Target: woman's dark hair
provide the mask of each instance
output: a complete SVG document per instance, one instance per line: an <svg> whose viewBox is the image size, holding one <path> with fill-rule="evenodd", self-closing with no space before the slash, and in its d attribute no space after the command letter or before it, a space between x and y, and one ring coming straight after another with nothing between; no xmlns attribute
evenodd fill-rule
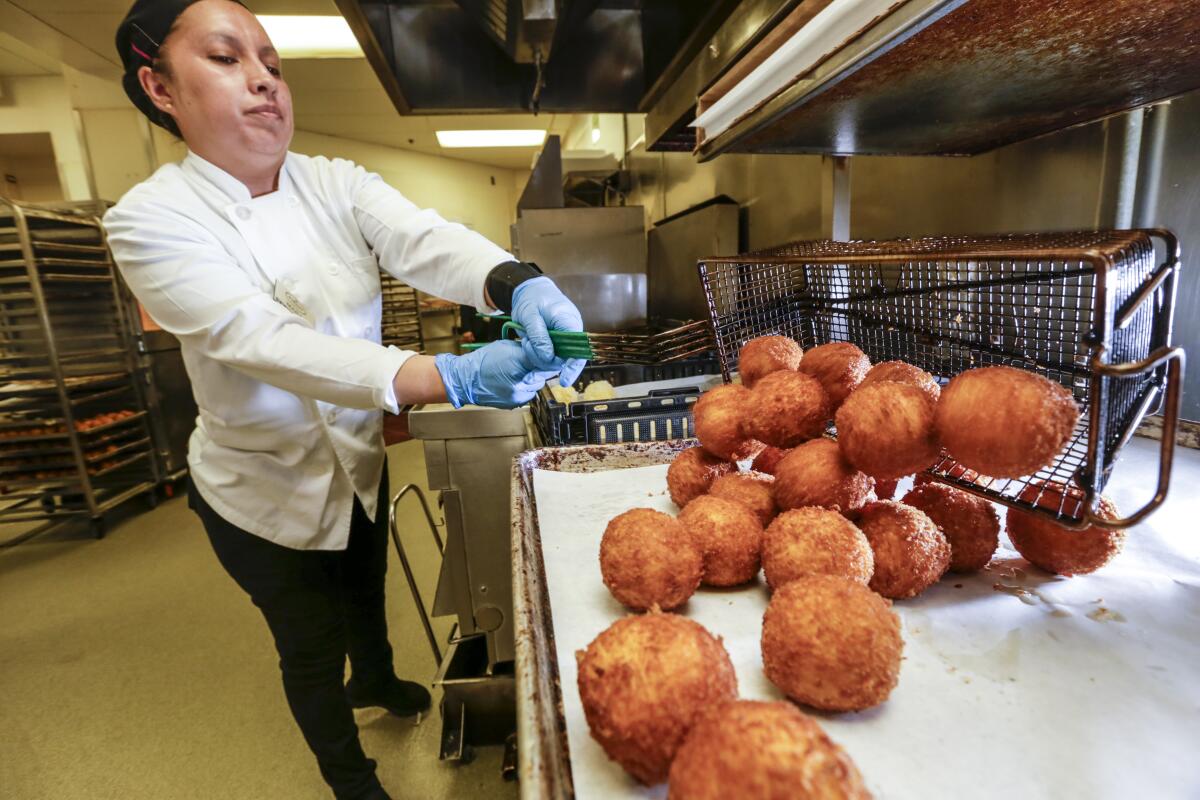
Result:
<svg viewBox="0 0 1200 800"><path fill-rule="evenodd" d="M168 79L172 78L171 68L168 59L169 53L167 47L170 36L178 26L178 20L176 20L168 31L150 65L152 72ZM147 115L153 123L160 126L177 139L182 140L182 134L173 116L151 104L151 108Z"/></svg>

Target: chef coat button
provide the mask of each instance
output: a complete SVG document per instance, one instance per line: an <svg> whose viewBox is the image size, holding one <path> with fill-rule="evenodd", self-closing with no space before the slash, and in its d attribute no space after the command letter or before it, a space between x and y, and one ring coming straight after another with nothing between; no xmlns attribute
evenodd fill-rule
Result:
<svg viewBox="0 0 1200 800"><path fill-rule="evenodd" d="M289 204L294 207L300 204L299 198L296 195L292 194L288 197Z"/></svg>
<svg viewBox="0 0 1200 800"><path fill-rule="evenodd" d="M340 270L340 265L336 262L330 262L328 269L330 274L335 276L339 274Z"/></svg>
<svg viewBox="0 0 1200 800"><path fill-rule="evenodd" d="M237 216L243 221L248 220L251 216L251 212L248 208L239 206L236 211Z"/></svg>
<svg viewBox="0 0 1200 800"><path fill-rule="evenodd" d="M337 409L330 409L326 414L325 418L327 423L332 425L336 421L337 415Z"/></svg>
<svg viewBox="0 0 1200 800"><path fill-rule="evenodd" d="M373 335L374 334L374 330L373 326L367 326L365 330L365 334L369 337Z"/></svg>

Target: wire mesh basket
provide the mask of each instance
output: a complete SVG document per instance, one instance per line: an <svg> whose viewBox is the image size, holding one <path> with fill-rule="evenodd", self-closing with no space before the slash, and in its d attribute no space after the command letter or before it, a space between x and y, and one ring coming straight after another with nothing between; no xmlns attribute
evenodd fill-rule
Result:
<svg viewBox="0 0 1200 800"><path fill-rule="evenodd" d="M1053 463L1029 477L999 480L970 471L945 453L927 472L940 479L1004 505L1035 511L1073 529L1093 524L1116 528L1133 525L1162 504L1168 490L1184 363L1183 351L1170 345L1179 260L1178 239L1163 229L976 237L954 237L853 242L810 241L745 255L702 259L698 265L726 381L736 368L740 346L753 337L780 333L794 338L806 349L828 342L849 341L863 349L873 362L903 360L934 374L943 383L965 369L1002 364L1034 371L1069 388L1083 413L1071 438ZM1108 481L1117 453L1146 413L1165 400L1157 493L1147 504L1125 518L1110 520L1097 516L1097 497ZM1065 484L1067 491L1047 491L1047 484Z"/></svg>

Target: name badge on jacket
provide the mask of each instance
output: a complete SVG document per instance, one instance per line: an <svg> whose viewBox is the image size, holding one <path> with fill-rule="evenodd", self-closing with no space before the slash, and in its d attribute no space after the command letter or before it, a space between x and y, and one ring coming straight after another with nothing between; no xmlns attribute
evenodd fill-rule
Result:
<svg viewBox="0 0 1200 800"><path fill-rule="evenodd" d="M311 325L315 324L315 319L312 315L307 307L285 286L283 280L277 280L274 285L273 299L279 303L292 313L303 318Z"/></svg>

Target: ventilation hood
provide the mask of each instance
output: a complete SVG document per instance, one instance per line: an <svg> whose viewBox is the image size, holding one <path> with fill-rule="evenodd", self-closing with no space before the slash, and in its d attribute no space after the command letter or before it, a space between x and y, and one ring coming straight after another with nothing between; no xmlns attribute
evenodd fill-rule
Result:
<svg viewBox="0 0 1200 800"><path fill-rule="evenodd" d="M559 112L630 113L644 110L662 94L736 6L736 0L701 2L694 0L336 0L397 110L403 114Z"/></svg>

